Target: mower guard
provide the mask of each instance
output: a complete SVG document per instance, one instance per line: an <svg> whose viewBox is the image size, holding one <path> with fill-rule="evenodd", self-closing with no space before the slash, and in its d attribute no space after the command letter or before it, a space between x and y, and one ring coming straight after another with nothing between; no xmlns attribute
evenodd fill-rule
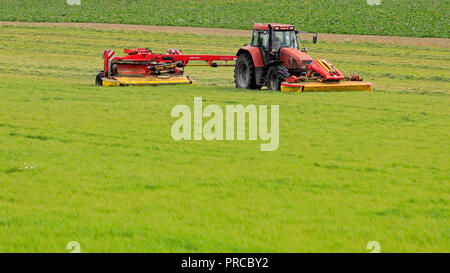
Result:
<svg viewBox="0 0 450 273"><path fill-rule="evenodd" d="M103 86L117 86L140 85L148 85L181 84L192 84L193 80L189 77L179 75L181 76L156 76L134 77L114 77L110 78L104 77L102 83Z"/></svg>
<svg viewBox="0 0 450 273"><path fill-rule="evenodd" d="M358 81L340 81L338 82L303 82L293 83L285 82L281 83L281 92L317 92L338 91L367 91L372 92L372 84L368 82Z"/></svg>

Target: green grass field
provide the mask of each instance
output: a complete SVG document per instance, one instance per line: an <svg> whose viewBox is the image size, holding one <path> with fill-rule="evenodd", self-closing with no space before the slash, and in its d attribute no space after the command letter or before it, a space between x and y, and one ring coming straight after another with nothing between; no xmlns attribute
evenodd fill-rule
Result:
<svg viewBox="0 0 450 273"><path fill-rule="evenodd" d="M191 86L130 87L108 88L94 86L94 76L102 67L102 49L111 48L120 53L124 47L151 47L157 53L176 46L186 53L214 53L233 54L247 39L236 37L88 30L80 29L0 26L0 252L64 252L68 241L79 241L83 252L135 252L366 252L367 241L380 241L382 252L450 252L449 197L450 61L450 49L358 43L340 43L322 42L309 46L314 57L325 57L346 73L359 72L375 85L374 92L284 94L279 92L239 90L234 88L232 68L191 67L186 73L199 80ZM260 141L173 141L169 131L175 119L170 117L171 108L178 104L193 105L193 96L202 96L205 104L276 104L280 105L280 145L276 152L260 152Z"/></svg>
<svg viewBox="0 0 450 273"><path fill-rule="evenodd" d="M81 0L81 6L68 6L65 0L0 0L0 20L13 21L52 22L91 22L186 26L251 29L255 22L276 22L292 24L296 24L298 28L309 31L327 33L370 34L424 37L439 37L450 38L450 0L380 0L381 5L370 6L367 2L377 2L373 0L292 0L278 1L256 0L224 0L218 1L196 0L171 1L157 0L137 0L133 1L117 0Z"/></svg>

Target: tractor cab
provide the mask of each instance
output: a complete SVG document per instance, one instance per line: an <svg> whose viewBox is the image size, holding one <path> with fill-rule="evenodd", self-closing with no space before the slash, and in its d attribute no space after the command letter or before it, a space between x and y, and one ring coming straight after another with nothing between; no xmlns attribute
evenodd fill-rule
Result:
<svg viewBox="0 0 450 273"><path fill-rule="evenodd" d="M278 60L279 58L280 49L284 47L287 48L291 48L299 50L299 45L297 35L297 31L295 30L295 26L291 25L275 24L254 24L251 47L258 47L261 51L263 58L264 63L266 64L273 60Z"/></svg>

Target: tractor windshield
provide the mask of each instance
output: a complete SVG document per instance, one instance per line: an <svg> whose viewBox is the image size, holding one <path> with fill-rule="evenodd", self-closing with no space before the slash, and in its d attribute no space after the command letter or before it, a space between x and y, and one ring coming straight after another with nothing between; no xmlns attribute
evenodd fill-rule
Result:
<svg viewBox="0 0 450 273"><path fill-rule="evenodd" d="M294 31L273 31L273 38L272 45L274 50L278 52L281 47L288 47L292 48L299 49L298 41L297 39L296 32Z"/></svg>

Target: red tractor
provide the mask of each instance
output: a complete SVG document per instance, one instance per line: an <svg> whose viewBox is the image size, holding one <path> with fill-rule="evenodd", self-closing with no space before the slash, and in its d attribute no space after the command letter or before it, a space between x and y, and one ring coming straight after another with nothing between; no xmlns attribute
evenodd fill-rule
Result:
<svg viewBox="0 0 450 273"><path fill-rule="evenodd" d="M289 92L315 91L366 90L371 91L371 84L362 82L358 75L345 76L325 59L314 59L309 56L302 40L300 38L301 50L299 45L298 32L294 25L276 24L255 24L253 30L251 45L246 45L238 50L234 73L236 88L259 89L265 85L270 90L279 90ZM313 43L317 43L317 34L313 35ZM349 80L345 82L341 81Z"/></svg>

